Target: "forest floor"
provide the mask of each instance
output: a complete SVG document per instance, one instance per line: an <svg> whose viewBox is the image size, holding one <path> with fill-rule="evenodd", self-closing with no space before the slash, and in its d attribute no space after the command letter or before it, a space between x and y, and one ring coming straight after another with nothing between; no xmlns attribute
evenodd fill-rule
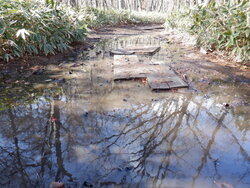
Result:
<svg viewBox="0 0 250 188"><path fill-rule="evenodd" d="M72 185L72 178L78 185L87 182L93 183L93 188L102 185L119 186L132 185L145 186L141 182L150 187L155 187L166 184L172 187L214 187L215 181L226 182L239 187L248 187L250 180L246 174L250 171L248 150L249 146L249 134L250 80L249 67L243 64L232 62L216 54L204 54L191 43L191 38L186 37L175 31L165 31L161 25L106 27L98 30L89 32L87 40L83 43L74 44L72 49L66 53L46 57L42 56L27 57L7 63L1 63L2 77L0 84L0 109L3 125L9 135L13 121L9 121L7 117L14 117L19 129L3 143L10 143L13 138L18 138L23 157L31 159L38 154L43 147L47 149L46 143L54 143L47 147L49 152L45 156L45 164L38 162L34 170L27 170L28 176L34 182L41 182L41 185L50 184L54 173L61 171L63 175L62 182L68 182L65 187ZM188 84L189 88L175 89L164 91L152 91L146 80L114 81L114 57L109 54L112 49L131 47L160 46L161 50L152 56L138 56L139 61L145 59L155 62L160 62L172 69ZM43 168L47 169L41 177L33 174ZM30 160L23 160L25 168L30 168ZM13 182L19 182L19 176L11 177ZM10 177L8 171L6 176L9 182ZM27 148L32 148L32 152L27 152ZM30 143L34 143L39 145L26 145ZM12 110L15 116L9 115ZM145 169L146 175L140 169Z"/></svg>
<svg viewBox="0 0 250 188"><path fill-rule="evenodd" d="M0 80L4 80L4 82L9 83L13 82L21 76L26 74L25 77L29 76L25 73L30 72L34 72L42 69L46 66L52 64L59 64L66 59L71 57L74 58L79 51L87 51L93 48L94 44L99 41L105 39L115 39L118 37L130 36L137 35L141 35L146 34L152 32L152 30L144 30L140 27L145 27L160 26L158 25L142 25L138 26L124 25L126 26L112 27L107 27L96 30L90 30L85 41L81 42L77 42L72 44L72 49L65 52L56 54L57 55L53 55L43 56L45 55L31 56L27 55L27 56L21 58L17 58L8 62L0 61Z"/></svg>
<svg viewBox="0 0 250 188"><path fill-rule="evenodd" d="M136 36L151 35L158 36L158 39L166 41L166 44L176 44L177 46L181 45L182 50L188 52L184 58L183 56L183 61L179 63L177 69L182 67L184 62L186 69L197 69L197 64L197 60L201 59L204 61L209 62L208 69L210 69L211 65L216 66L215 70L226 72L236 78L243 77L249 79L250 77L250 67L244 64L232 62L221 56L216 54L206 54L202 53L192 45L186 43L187 39L183 40L183 36L179 35L179 33L175 31L165 31L163 25L154 25L140 25L139 26L133 25L128 25L116 27L105 27L97 30L93 30L88 33L87 38L84 42L74 43L72 49L66 52L54 55L44 56L43 55L37 56L27 56L23 58L15 59L7 63L0 60L0 80L7 84L9 83L16 82L19 78L24 76L26 78L33 74L38 72L43 69L48 65L52 64L57 65L61 63L67 59L74 60L76 55L80 52L84 51L88 51L94 48L94 44L102 40L107 40L111 39L116 40L122 37ZM202 61L198 63L201 66Z"/></svg>

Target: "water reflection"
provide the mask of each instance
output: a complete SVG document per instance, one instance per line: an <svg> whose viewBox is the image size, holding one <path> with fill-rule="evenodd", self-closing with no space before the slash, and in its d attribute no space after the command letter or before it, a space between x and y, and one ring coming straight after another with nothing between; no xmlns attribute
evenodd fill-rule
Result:
<svg viewBox="0 0 250 188"><path fill-rule="evenodd" d="M240 97L246 95L246 90L223 84L224 88L212 85L213 91L179 93L153 93L145 86L136 82L126 83L113 83L112 78L105 66L93 68L95 64L106 61L110 64L110 58L99 60L91 60L93 70L62 85L63 93L51 95L47 97L41 96L38 101L31 104L17 105L0 112L1 125L0 129L0 187L48 187L51 181L63 181L67 187L86 187L91 184L95 187L190 187L205 188L215 187L214 181L230 183L236 187L245 188L250 187L250 147L249 114L245 109L249 110L249 106L240 105L233 108L226 108L223 104L232 93ZM164 57L164 53L161 52L154 57L160 59ZM126 45L126 41L114 43L118 45ZM139 45L144 39L138 39ZM159 42L156 38L152 44ZM203 95L208 93L209 97Z"/></svg>
<svg viewBox="0 0 250 188"><path fill-rule="evenodd" d="M83 104L71 104L67 101L63 101L59 98L54 98L53 102L40 101L35 105L17 107L1 113L2 124L1 129L1 185L13 187L42 186L48 185L52 181L59 181L68 182L68 185L77 186L86 181L98 186L103 185L127 185L145 187L188 186L198 187L201 185L209 187L213 186L212 180L221 180L229 182L238 187L248 187L250 182L249 130L240 131L231 111L217 106L212 99L200 102L199 96L191 96L186 97L182 96L153 102L149 104L135 105L131 104L131 108L83 112ZM71 106L75 107L72 112Z"/></svg>

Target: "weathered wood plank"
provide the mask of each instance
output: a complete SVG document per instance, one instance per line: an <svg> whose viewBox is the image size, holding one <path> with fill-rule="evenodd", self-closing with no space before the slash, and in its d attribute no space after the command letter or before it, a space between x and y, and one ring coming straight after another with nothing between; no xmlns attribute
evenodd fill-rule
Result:
<svg viewBox="0 0 250 188"><path fill-rule="evenodd" d="M124 79L143 78L146 78L149 71L148 66L143 64L132 64L135 66L127 65L114 66L114 78L115 80Z"/></svg>
<svg viewBox="0 0 250 188"><path fill-rule="evenodd" d="M129 55L133 54L142 55L151 55L151 56L155 54L160 51L161 47L157 46L158 47L136 47L120 49L111 50L110 53L112 55Z"/></svg>
<svg viewBox="0 0 250 188"><path fill-rule="evenodd" d="M147 80L149 85L152 90L165 90L179 88L184 88L188 87L188 84L186 83L180 78L171 70L169 70L163 75L152 75L152 74L147 76ZM172 76L169 76L170 75Z"/></svg>
<svg viewBox="0 0 250 188"><path fill-rule="evenodd" d="M155 54L160 51L161 47L134 47L136 48L132 48L128 50L135 53L135 54L142 55L151 55L151 56Z"/></svg>
<svg viewBox="0 0 250 188"><path fill-rule="evenodd" d="M176 75L175 77L171 78L172 82L169 83L169 87L172 89L177 88L187 88L188 86L189 85Z"/></svg>
<svg viewBox="0 0 250 188"><path fill-rule="evenodd" d="M135 55L115 55L114 58L114 66L129 65L139 64L140 62L137 56Z"/></svg>
<svg viewBox="0 0 250 188"><path fill-rule="evenodd" d="M146 78L146 74L148 71L148 66L142 62L141 63L136 55L115 55L114 58L114 68L113 66L114 72L114 80L130 79L137 78Z"/></svg>
<svg viewBox="0 0 250 188"><path fill-rule="evenodd" d="M170 89L169 85L168 83L172 81L170 80L167 81L166 79L152 75L148 75L147 80L149 85L152 90L161 89Z"/></svg>
<svg viewBox="0 0 250 188"><path fill-rule="evenodd" d="M162 25L158 26L150 26L140 27L140 29L147 30L153 30L164 29L166 28Z"/></svg>
<svg viewBox="0 0 250 188"><path fill-rule="evenodd" d="M138 57L135 55L115 55L114 58L114 80L124 80L138 78L147 78L148 83L151 89L154 90L166 90L174 88L181 88L188 87L188 84L183 81L171 68L164 63L162 62L141 61L139 61Z"/></svg>
<svg viewBox="0 0 250 188"><path fill-rule="evenodd" d="M131 55L136 53L132 52L122 49L115 49L117 50L112 50L110 51L110 55Z"/></svg>

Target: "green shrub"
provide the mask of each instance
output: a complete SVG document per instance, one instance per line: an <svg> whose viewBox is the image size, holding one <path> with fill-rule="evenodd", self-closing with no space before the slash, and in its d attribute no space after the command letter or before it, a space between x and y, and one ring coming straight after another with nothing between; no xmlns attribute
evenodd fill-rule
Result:
<svg viewBox="0 0 250 188"><path fill-rule="evenodd" d="M30 0L0 0L0 59L7 61L15 57L21 57L27 54L33 55L34 54L42 54L46 55L64 51L69 48L72 42L83 40L87 31L87 25L91 28L97 28L108 25L130 24L149 23L162 23L165 21L163 15L159 14L154 15L143 12L140 13L136 12L131 12L123 10L103 10L92 8L79 8L67 7L63 3L59 6L57 5L55 0L36 1Z"/></svg>
<svg viewBox="0 0 250 188"><path fill-rule="evenodd" d="M16 0L0 0L0 58L7 61L15 57L20 57L26 54L37 54L42 53L46 55L64 51L69 48L71 42L84 39L86 31L86 27L74 11L67 11L67 9L60 7L55 8L51 6L40 3L27 0L26 1Z"/></svg>
<svg viewBox="0 0 250 188"><path fill-rule="evenodd" d="M188 12L177 14L172 14L167 20L166 25L173 28L173 27L182 28L187 31L197 36L197 45L202 46L208 49L215 50L219 50L228 51L231 55L235 56L239 59L246 61L250 60L250 26L249 22L250 16L250 4L249 0L245 0L233 5L229 2L225 4L219 5L215 1L211 1L208 5L204 6L199 6L192 10Z"/></svg>
<svg viewBox="0 0 250 188"><path fill-rule="evenodd" d="M131 24L135 24L156 23L164 23L165 21L165 15L158 13L135 12L131 12L126 10L113 10L115 9L105 10L93 8L85 8L84 11L85 23L87 23L90 28L96 28L107 25L112 25Z"/></svg>

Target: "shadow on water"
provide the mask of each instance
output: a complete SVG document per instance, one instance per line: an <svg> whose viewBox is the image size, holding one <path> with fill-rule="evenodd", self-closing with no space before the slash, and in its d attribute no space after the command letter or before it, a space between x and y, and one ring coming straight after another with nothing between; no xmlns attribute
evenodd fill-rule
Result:
<svg viewBox="0 0 250 188"><path fill-rule="evenodd" d="M0 113L1 124L0 129L0 187L48 187L52 181L63 181L67 187L181 187L198 187L206 188L215 187L214 181L221 182L226 182L236 187L245 188L250 187L250 164L249 97L249 89L243 84L213 83L203 86L197 78L197 74L190 71L189 77L194 80L192 86L197 90L153 93L145 84L134 81L113 83L112 78L112 59L107 53L110 48L117 48L132 45L163 45L160 39L153 36L122 39L102 44L89 54L89 60L81 60L80 54L77 62L87 64L73 70L66 83L56 84L60 89L48 94L40 93L33 102L14 103ZM179 58L183 58L183 52L173 52L164 47L152 59L165 61L174 67ZM47 76L61 75L60 71L52 71ZM214 73L208 72L204 75L212 80ZM208 69L201 66L200 76ZM99 57L91 58L91 53L95 56L100 50ZM224 106L230 101L230 107ZM172 56L179 56L174 60Z"/></svg>

